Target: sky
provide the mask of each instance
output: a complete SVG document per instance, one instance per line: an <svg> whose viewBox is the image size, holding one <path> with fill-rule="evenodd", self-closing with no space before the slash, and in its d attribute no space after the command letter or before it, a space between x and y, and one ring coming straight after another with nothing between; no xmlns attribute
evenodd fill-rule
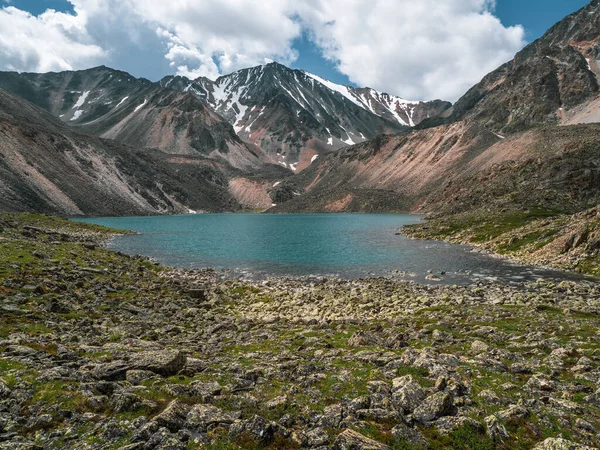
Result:
<svg viewBox="0 0 600 450"><path fill-rule="evenodd" d="M553 24L587 4L588 0L226 0L44 0L0 0L0 70L41 72L84 69L102 64L156 81L166 75L205 76L213 79L241 68L277 61L290 67L306 70L341 84L370 87L409 99L422 100L438 98L454 101L486 74L513 57L523 46L539 37Z"/></svg>

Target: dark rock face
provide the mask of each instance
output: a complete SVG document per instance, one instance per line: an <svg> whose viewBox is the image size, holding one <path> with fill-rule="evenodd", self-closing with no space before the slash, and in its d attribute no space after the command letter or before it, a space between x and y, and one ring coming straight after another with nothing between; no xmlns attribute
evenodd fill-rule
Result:
<svg viewBox="0 0 600 450"><path fill-rule="evenodd" d="M600 58L600 7L598 1L594 0L581 10L567 17L555 25L541 38L529 45L516 55L514 59L486 76L482 81L470 90L442 117L423 121L424 127L466 119L475 120L493 131L511 133L521 131L535 125L560 123L568 120L570 110L596 98L599 92Z"/></svg>

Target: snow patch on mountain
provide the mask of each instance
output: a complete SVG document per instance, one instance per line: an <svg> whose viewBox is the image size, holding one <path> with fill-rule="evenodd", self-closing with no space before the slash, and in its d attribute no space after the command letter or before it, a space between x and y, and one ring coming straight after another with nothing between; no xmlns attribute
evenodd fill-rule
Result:
<svg viewBox="0 0 600 450"><path fill-rule="evenodd" d="M352 94L347 86L339 85L323 78L319 77L320 76L307 72L303 72L308 76L317 81L331 90L339 93L358 106L364 109L364 105L355 98Z"/></svg>
<svg viewBox="0 0 600 450"><path fill-rule="evenodd" d="M90 91L85 91L78 99L76 103L73 105L72 109L77 109L84 105L85 102L87 98L90 93Z"/></svg>
<svg viewBox="0 0 600 450"><path fill-rule="evenodd" d="M130 96L128 96L124 97L116 106L115 109L122 105L129 97Z"/></svg>
<svg viewBox="0 0 600 450"><path fill-rule="evenodd" d="M76 110L73 116L70 120L71 121L75 121L79 119L82 115L85 112L82 110Z"/></svg>
<svg viewBox="0 0 600 450"><path fill-rule="evenodd" d="M142 108L147 104L147 99L145 99L143 103L135 108L134 113L138 111Z"/></svg>

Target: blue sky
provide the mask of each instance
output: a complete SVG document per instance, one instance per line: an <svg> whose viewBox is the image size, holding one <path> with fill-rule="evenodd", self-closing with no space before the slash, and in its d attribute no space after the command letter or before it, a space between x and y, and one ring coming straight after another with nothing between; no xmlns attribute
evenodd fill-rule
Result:
<svg viewBox="0 0 600 450"><path fill-rule="evenodd" d="M315 3L298 0L279 0L262 4L247 0L202 0L169 3L162 0L134 0L137 10L125 10L125 2L106 0L99 3L88 0L70 0L88 9L90 20L84 23L79 33L66 32L63 25L57 26L55 20L33 22L24 18L18 23L8 14L0 24L8 38L15 41L14 53L2 61L0 51L0 70L37 71L60 70L66 67L81 68L102 63L131 73L135 76L157 80L166 74L178 73L193 77L203 75L214 77L271 57L293 67L309 71L338 83L368 86L412 99L441 98L453 100L488 72L509 59L521 46L538 38L553 24L587 4L590 0L496 0L495 14L502 24L468 22L463 4L476 5L478 0L419 0L418 5L447 11L446 22L441 23L429 18L431 8L414 17L416 8L410 0L361 0L354 3L356 11L348 11L343 0L319 0ZM0 0L0 5L14 7L37 16L49 9L74 14L73 5L66 0ZM317 48L304 31L297 38L300 24L310 24L312 33L325 43ZM429 42L428 47L416 47L413 42L415 34ZM298 6L300 18L286 16L289 5ZM371 14L370 27L362 27L364 12ZM232 38L238 41L228 55L226 50ZM218 42L214 48L202 48L206 42ZM165 32L159 40L156 33L161 27ZM466 40L471 42L466 49L459 47ZM172 26L174 22L182 26L177 32ZM512 27L522 25L524 33ZM246 5L247 11L234 11ZM15 38L22 30L25 37ZM198 22L212 15L204 24ZM325 52L335 61L324 58ZM267 49L261 52L251 53L256 49ZM130 17L138 17L135 24ZM14 30L7 29L14 22ZM302 10L303 3L310 8ZM471 24L472 30L463 30ZM476 6L469 6L476 13Z"/></svg>

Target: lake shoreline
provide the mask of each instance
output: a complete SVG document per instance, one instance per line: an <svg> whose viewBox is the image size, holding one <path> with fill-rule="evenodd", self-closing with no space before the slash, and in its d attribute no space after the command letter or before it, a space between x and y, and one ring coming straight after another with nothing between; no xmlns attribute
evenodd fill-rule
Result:
<svg viewBox="0 0 600 450"><path fill-rule="evenodd" d="M542 270L553 271L576 277L581 277L581 281L593 282L600 283L600 276L597 276L569 268L562 265L553 265L547 261L543 260L538 260L513 254L505 254L499 253L489 246L481 243L477 243L467 238L458 239L450 238L445 239L441 237L432 235L431 236L423 235L416 236L414 232L408 231L405 227L401 227L398 231L398 233L409 239L420 240L429 240L462 245L469 248L474 252L481 254L522 267L535 267Z"/></svg>
<svg viewBox="0 0 600 450"><path fill-rule="evenodd" d="M580 213L572 214L558 214L552 211L537 210L497 212L475 211L452 215L425 219L421 223L403 227L401 231L405 237L421 240L435 240L466 245L479 249L483 252L523 264L528 264L573 273L579 273L600 280L600 219L600 209L596 207Z"/></svg>
<svg viewBox="0 0 600 450"><path fill-rule="evenodd" d="M347 280L380 276L431 285L444 284L468 285L481 280L497 279L509 283L518 283L542 278L553 279L558 281L584 278L576 274L543 268L533 265L517 265L473 250L473 246L458 246L438 241L420 241L397 236L398 225L416 223L421 217L395 214L378 215L360 214L287 215L217 215L208 216L194 215L159 217L100 218L84 220L86 222L134 230L139 234L119 238L108 245L110 249L131 254L144 254L167 266L185 268L213 268L226 271L230 278L241 276L250 281L276 277L336 277Z"/></svg>
<svg viewBox="0 0 600 450"><path fill-rule="evenodd" d="M600 286L587 283L537 281L519 287L493 283L465 286L430 286L381 278L358 280L321 279L315 280L272 279L260 283L221 279L216 271L173 269L154 264L143 258L104 250L100 243L116 231L42 216L0 215L0 383L4 449L58 448L70 449L143 448L159 445L180 449L215 448L304 448L451 449L475 442L482 448L551 445L568 436L571 443L594 446L600 423L600 337Z"/></svg>

